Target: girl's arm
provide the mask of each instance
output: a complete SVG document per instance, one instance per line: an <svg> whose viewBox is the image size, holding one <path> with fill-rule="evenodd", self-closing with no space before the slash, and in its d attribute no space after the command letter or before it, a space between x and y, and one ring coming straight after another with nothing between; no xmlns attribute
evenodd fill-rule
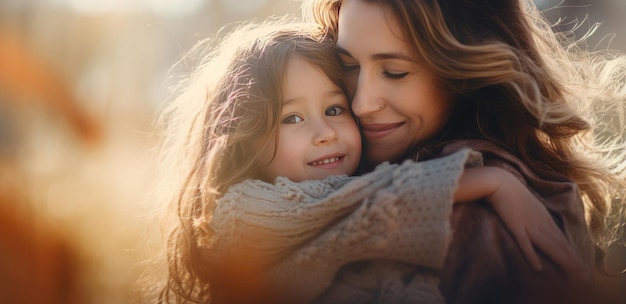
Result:
<svg viewBox="0 0 626 304"><path fill-rule="evenodd" d="M548 256L569 273L575 274L580 273L583 268L582 260L576 253L545 207L530 191L522 182L511 173L503 169L495 167L478 167L466 169L459 181L458 188L454 195L455 203L469 202L484 198L489 202L516 240L529 262L536 271L540 271L542 267L540 260L532 245Z"/></svg>

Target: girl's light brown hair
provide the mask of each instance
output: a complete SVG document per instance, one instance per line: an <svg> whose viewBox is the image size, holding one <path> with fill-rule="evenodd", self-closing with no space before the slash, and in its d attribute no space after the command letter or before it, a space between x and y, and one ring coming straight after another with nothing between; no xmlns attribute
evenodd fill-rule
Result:
<svg viewBox="0 0 626 304"><path fill-rule="evenodd" d="M181 93L163 112L160 122L165 125L160 164L165 170L160 192L176 210L177 218L169 235L167 250L169 271L167 283L160 295L160 302L219 302L228 292L227 283L221 282L206 252L210 250L212 233L208 224L217 200L232 185L246 179L259 177L259 170L264 164L259 164L258 152L272 142L272 136L276 138L282 103L281 91L286 64L291 56L300 56L318 68L334 83L345 92L341 68L331 41L326 40L318 26L281 19L257 23L252 22L240 25L230 32L219 33L217 37L200 43L192 52L202 52L204 57L199 67L181 88Z"/></svg>
<svg viewBox="0 0 626 304"><path fill-rule="evenodd" d="M435 151L447 141L462 138L486 139L515 154L541 176L555 171L562 173L577 183L585 206L585 216L600 258L609 244L618 236L618 219L624 217L624 208L626 160L624 115L626 104L626 58L607 52L590 53L581 48L583 41L574 41L569 33L555 33L530 1L510 0L361 0L383 5L396 17L416 60L422 63L438 77L441 89L454 94L456 112L440 135L427 143L420 143L406 156L410 158L415 151ZM305 0L301 10L306 18L322 25L328 31L328 35L336 37L341 0Z"/></svg>

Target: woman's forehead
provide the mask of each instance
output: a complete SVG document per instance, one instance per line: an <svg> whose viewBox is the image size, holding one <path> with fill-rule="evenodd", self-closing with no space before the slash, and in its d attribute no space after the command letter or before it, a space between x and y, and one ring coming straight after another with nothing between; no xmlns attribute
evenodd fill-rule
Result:
<svg viewBox="0 0 626 304"><path fill-rule="evenodd" d="M366 2L358 0L346 0L343 4L339 14L337 49L352 53L356 53L366 50L378 54L399 54L403 56L411 57L410 55L409 48L400 26L392 11L386 6L371 2Z"/></svg>

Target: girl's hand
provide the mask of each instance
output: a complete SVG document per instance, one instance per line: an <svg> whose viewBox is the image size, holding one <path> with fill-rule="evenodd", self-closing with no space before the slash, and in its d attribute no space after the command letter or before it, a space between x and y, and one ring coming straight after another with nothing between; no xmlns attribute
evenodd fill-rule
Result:
<svg viewBox="0 0 626 304"><path fill-rule="evenodd" d="M584 266L581 259L573 249L564 234L559 228L546 208L517 177L503 169L495 167L467 168L459 183L459 188L455 194L455 202L462 202L485 198L492 206L514 237L533 269L537 271L542 270L542 265L536 250L540 250L562 268L567 273L579 277L584 277Z"/></svg>

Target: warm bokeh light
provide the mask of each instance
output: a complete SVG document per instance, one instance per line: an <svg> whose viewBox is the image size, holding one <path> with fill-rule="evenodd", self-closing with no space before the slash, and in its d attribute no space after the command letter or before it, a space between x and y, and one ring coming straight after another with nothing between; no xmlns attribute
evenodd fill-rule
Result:
<svg viewBox="0 0 626 304"><path fill-rule="evenodd" d="M66 6L80 14L99 14L122 13L134 13L151 12L157 15L168 18L177 17L181 17L192 14L200 8L207 1L197 0L132 0L128 1L124 0L95 1L89 0L65 0L61 1L47 0L51 3L55 3Z"/></svg>
<svg viewBox="0 0 626 304"><path fill-rule="evenodd" d="M158 136L153 130L153 122L158 109L170 97L169 89L180 75L173 75L171 68L196 41L209 37L226 24L271 15L298 14L300 2L286 1L119 0L103 1L84 0L11 0L0 2L0 174L2 193L25 196L20 201L2 200L3 204L21 204L33 221L24 223L26 231L43 218L69 240L80 264L75 270L87 303L108 303L151 302L138 290L137 281L143 272L160 270L149 261L161 250L161 240L158 223L153 216L156 211L150 194L154 186L155 165L151 161L151 151ZM176 73L184 74L189 66L180 65Z"/></svg>
<svg viewBox="0 0 626 304"><path fill-rule="evenodd" d="M225 25L254 18L258 20L271 15L300 14L300 2L296 0L2 0L0 4L0 185L3 191L24 196L19 202L33 220L44 218L74 244L81 265L76 270L88 303L108 303L149 302L137 289L137 280L143 272L160 270L148 262L162 246L158 223L153 217L156 208L150 195L154 188L156 164L151 161L151 153L158 136L152 124L159 109L170 96L169 89L190 66L183 63L173 70L172 66L199 40L209 37ZM565 13L583 18L588 13L588 23L603 22L593 41L614 33L612 42L599 47L626 50L626 0L594 0L590 7L591 0L566 1L573 6L549 11L555 19ZM618 258L611 260L615 268L626 267L626 262ZM542 7L552 7L553 1L543 0Z"/></svg>

